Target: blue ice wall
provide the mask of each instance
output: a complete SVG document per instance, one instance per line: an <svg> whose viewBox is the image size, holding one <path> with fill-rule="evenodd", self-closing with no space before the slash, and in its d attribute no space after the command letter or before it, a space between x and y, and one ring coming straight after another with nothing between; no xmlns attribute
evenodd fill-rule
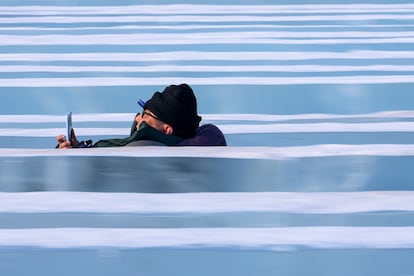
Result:
<svg viewBox="0 0 414 276"><path fill-rule="evenodd" d="M300 275L412 275L414 251L413 137L414 5L409 1L233 1L181 2L159 1L6 1L0 3L0 271L5 275ZM60 151L54 149L56 136L65 131L65 114L72 110L75 131L82 140L127 136L134 114L140 111L136 102L140 98L145 100L168 84L189 83L194 89L203 123L214 123L224 132L229 146L225 148L122 148Z"/></svg>

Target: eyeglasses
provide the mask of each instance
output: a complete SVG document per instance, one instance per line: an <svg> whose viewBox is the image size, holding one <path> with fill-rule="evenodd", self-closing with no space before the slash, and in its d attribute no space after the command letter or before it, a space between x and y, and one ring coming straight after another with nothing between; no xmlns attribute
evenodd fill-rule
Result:
<svg viewBox="0 0 414 276"><path fill-rule="evenodd" d="M147 115L163 123L165 122L162 121L156 116L155 115L145 111L144 109L142 112L142 116L143 118L146 114Z"/></svg>

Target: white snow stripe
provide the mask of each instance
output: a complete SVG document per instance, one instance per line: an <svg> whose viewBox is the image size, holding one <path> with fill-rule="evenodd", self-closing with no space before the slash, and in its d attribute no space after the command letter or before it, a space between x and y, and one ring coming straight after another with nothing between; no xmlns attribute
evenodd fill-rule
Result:
<svg viewBox="0 0 414 276"><path fill-rule="evenodd" d="M283 160L289 158L316 157L349 156L414 156L414 145L390 144L347 145L324 144L324 145L301 146L291 147L186 147L184 151L182 147L128 147L106 148L100 148L77 150L36 149L4 148L0 148L0 157L35 157L67 156L122 157L185 157L208 158L252 159Z"/></svg>
<svg viewBox="0 0 414 276"><path fill-rule="evenodd" d="M0 24L22 24L45 23L117 23L158 22L177 22L181 23L192 22L204 22L208 23L215 22L219 22L223 23L230 22L289 22L293 21L298 22L313 21L317 22L324 21L350 21L379 20L414 20L414 14L399 13L391 14L387 13L367 14L352 14L304 15L299 13L298 15L278 15L278 11L274 9L273 13L277 15L270 16L222 14L224 15L213 15L197 14L191 13L191 15L168 15L156 17L152 14L144 15L130 15L104 16L98 15L89 17L85 16L32 16L32 15L20 17L21 16L13 17L6 16L0 17Z"/></svg>
<svg viewBox="0 0 414 276"><path fill-rule="evenodd" d="M72 117L74 122L132 122L133 119L136 113L98 113L96 114L73 114ZM66 115L0 115L0 123L63 123L66 119Z"/></svg>
<svg viewBox="0 0 414 276"><path fill-rule="evenodd" d="M63 213L67 212L74 213L125 213L150 214L185 213L207 213L211 214L218 213L241 212L280 212L302 214L335 214L392 211L401 211L414 212L414 191L373 191L371 192L314 192L310 193L298 192L263 192L235 193L231 192L221 193L178 193L174 194L130 193L63 192L0 193L0 213ZM346 202L346 204L338 204L338 202Z"/></svg>
<svg viewBox="0 0 414 276"><path fill-rule="evenodd" d="M195 37L209 37L224 38L228 37L235 38L325 38L328 34L330 38L391 38L410 37L414 36L414 32L410 31L398 31L394 30L390 31L326 31L322 32L308 31L305 32L301 31L247 31L243 30L241 31L213 31L184 33L180 33L178 37L187 39ZM122 39L126 37L129 37L135 41L138 36L143 40L158 38L165 38L167 39L175 37L177 38L177 34L173 34L169 32L167 33L151 33L129 34L87 34L77 35L75 36L81 39L87 37L94 37L99 39L114 36L112 37ZM12 40L16 38L29 38L46 37L53 39L57 37L64 39L74 37L73 35L64 35L66 34L58 35L51 34L47 35L27 35L29 36L21 35L17 36L9 35L4 35L4 38Z"/></svg>
<svg viewBox="0 0 414 276"><path fill-rule="evenodd" d="M378 59L414 59L414 51L361 51L338 52L266 52L259 51L255 52L242 52L238 51L230 52L190 51L177 51L161 52L139 53L110 52L100 53L26 53L0 54L0 60L5 61L98 61L201 61L205 60L228 61L243 61L266 60L308 60L331 59L354 59L373 60L378 61Z"/></svg>
<svg viewBox="0 0 414 276"><path fill-rule="evenodd" d="M305 248L328 249L359 249L363 248L376 249L414 249L414 227L321 227L290 227L268 228L182 228L154 229L68 228L22 229L0 229L0 246L16 246L50 248L80 248L109 247L132 248L173 247L180 248L209 248L236 247L240 249L263 249L281 251L301 250Z"/></svg>
<svg viewBox="0 0 414 276"><path fill-rule="evenodd" d="M6 27L0 26L0 30L5 31L41 31L60 30L64 31L73 30L143 30L160 30L164 29L173 30L182 30L205 29L227 29L227 30L244 28L245 29L261 28L270 29L302 29L319 28L328 30L334 28L347 28L349 25L337 23L338 24L327 24L321 25L313 23L302 25L298 24L292 25L283 25L261 24L238 24L230 23L226 25L208 24L199 25L197 24L175 25L163 25L159 24L155 26L149 26L130 23L128 24L113 26L73 26L69 27L55 26L14 26ZM358 28L389 28L412 27L412 24L406 23L408 24L358 24Z"/></svg>
<svg viewBox="0 0 414 276"><path fill-rule="evenodd" d="M108 77L74 78L76 77L66 78L16 78L0 79L0 87L89 87L93 86L98 87L104 86L108 87L117 86L135 86L158 85L164 85L167 83L190 83L194 85L277 85L332 84L378 84L401 83L414 83L414 75L357 75L353 76L314 77L213 77L197 78L191 77L187 78L179 77L137 78L127 77Z"/></svg>
<svg viewBox="0 0 414 276"><path fill-rule="evenodd" d="M206 5L184 4L173 4L169 5L135 5L113 6L84 6L80 7L72 6L66 6L62 7L54 6L1 6L0 14L9 15L20 15L24 14L33 15L78 15L127 14L165 14L169 15L174 14L193 14L197 13L208 14L234 14L238 13L249 14L265 14L278 12L278 14L289 13L289 14L296 13L374 13L383 12L387 13L404 12L411 12L414 8L412 4L351 4L346 5L334 4L328 5L324 4L314 5L237 5Z"/></svg>
<svg viewBox="0 0 414 276"><path fill-rule="evenodd" d="M187 72L265 72L308 72L312 73L319 72L348 72L363 71L400 72L414 72L414 65L364 65L354 66L324 65L314 65L306 65L268 66L262 65L258 66L248 65L220 66L196 65L166 65L144 66L39 66L17 65L0 65L0 72L17 72L21 73L28 72L47 72L58 73L91 72L112 72L116 73L129 72Z"/></svg>
<svg viewBox="0 0 414 276"><path fill-rule="evenodd" d="M219 128L226 134L256 133L307 133L330 132L340 132L338 133L352 132L414 132L414 123L406 122L388 122L386 123L328 123L286 124L271 124L249 125L240 124L240 125L232 124L234 125L219 125Z"/></svg>
<svg viewBox="0 0 414 276"><path fill-rule="evenodd" d="M202 114L203 120L224 121L230 121L234 120L239 121L277 121L300 120L308 120L323 119L327 120L332 119L354 119L361 118L359 119L368 118L376 119L385 118L414 118L414 111L408 110L396 110L392 111L384 111L371 113L355 114L299 114L285 115L263 114ZM0 114L0 123L3 117Z"/></svg>

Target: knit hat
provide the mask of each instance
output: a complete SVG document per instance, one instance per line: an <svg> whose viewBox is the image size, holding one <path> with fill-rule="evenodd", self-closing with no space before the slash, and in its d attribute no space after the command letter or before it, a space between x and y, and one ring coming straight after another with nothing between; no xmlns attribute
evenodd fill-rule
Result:
<svg viewBox="0 0 414 276"><path fill-rule="evenodd" d="M171 85L165 88L163 92L155 92L151 99L146 102L143 109L148 109L154 113L160 120L172 126L173 130L174 130L173 135L183 138L189 138L194 136L195 132L199 125L201 118L197 113L197 102L193 91L189 85L185 84L178 85Z"/></svg>

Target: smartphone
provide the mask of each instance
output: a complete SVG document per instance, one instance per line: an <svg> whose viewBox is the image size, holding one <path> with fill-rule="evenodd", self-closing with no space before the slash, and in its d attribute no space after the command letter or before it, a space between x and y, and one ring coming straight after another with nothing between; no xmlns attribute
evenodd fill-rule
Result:
<svg viewBox="0 0 414 276"><path fill-rule="evenodd" d="M72 137L72 112L70 112L67 114L66 121L66 139L69 141L71 141Z"/></svg>

